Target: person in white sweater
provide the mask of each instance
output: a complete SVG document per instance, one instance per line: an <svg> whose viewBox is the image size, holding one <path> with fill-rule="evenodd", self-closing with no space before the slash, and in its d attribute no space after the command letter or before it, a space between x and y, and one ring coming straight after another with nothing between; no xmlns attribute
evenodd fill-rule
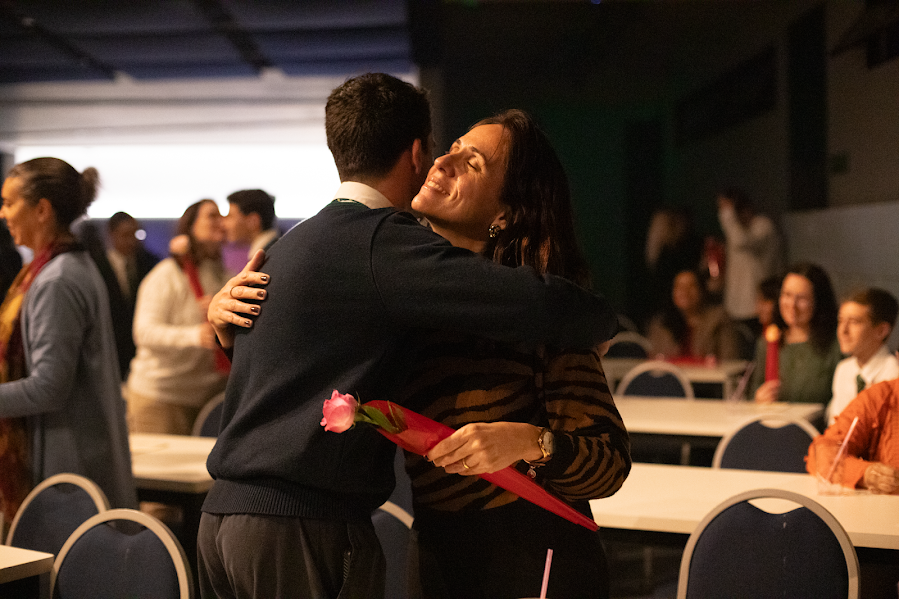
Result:
<svg viewBox="0 0 899 599"><path fill-rule="evenodd" d="M837 365L833 380L833 396L827 410L828 425L834 424L837 415L864 389L874 384L899 377L899 359L887 348L885 341L890 336L899 311L899 304L894 296L885 290L877 288L866 288L855 293L842 303L839 313L837 335L841 352L849 356Z"/></svg>
<svg viewBox="0 0 899 599"><path fill-rule="evenodd" d="M222 219L215 201L206 199L189 206L179 221L177 235L188 235L190 248L184 255L169 257L154 267L141 283L137 296L133 331L137 352L132 362L125 390L130 431L135 432L189 434L200 409L212 398L224 390L227 379L227 369L217 357L218 348L213 331L205 316L210 296L227 282L228 277L221 259L221 249L225 235Z"/></svg>
<svg viewBox="0 0 899 599"><path fill-rule="evenodd" d="M726 240L726 257L724 299L724 307L730 317L736 322L744 322L751 327L756 317L756 296L759 283L769 276L781 274L782 261L780 236L772 220L766 216L755 212L754 208L746 194L737 189L727 189L717 195L719 221Z"/></svg>

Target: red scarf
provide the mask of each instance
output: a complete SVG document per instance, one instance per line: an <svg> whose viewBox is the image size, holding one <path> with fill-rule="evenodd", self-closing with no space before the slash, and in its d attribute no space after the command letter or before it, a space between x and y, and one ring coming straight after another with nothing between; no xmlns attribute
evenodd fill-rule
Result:
<svg viewBox="0 0 899 599"><path fill-rule="evenodd" d="M197 267L193 260L188 256L182 256L178 258L179 264L187 277L190 285L197 299L203 298L205 294L199 279L199 275ZM230 373L231 363L225 354L221 347L217 347L214 355L216 371L226 375Z"/></svg>

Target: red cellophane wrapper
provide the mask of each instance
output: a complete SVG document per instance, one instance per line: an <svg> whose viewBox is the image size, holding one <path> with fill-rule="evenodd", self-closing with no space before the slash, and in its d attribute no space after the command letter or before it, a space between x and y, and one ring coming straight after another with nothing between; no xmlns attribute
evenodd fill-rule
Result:
<svg viewBox="0 0 899 599"><path fill-rule="evenodd" d="M423 456L439 442L453 433L454 429L412 411L386 401L366 401L365 406L376 408L392 420L391 412L400 413L404 421L405 430L395 434L389 433L378 427L379 432L394 443L406 450ZM493 473L477 475L485 480L572 522L593 531L597 530L598 526L594 521L551 494L525 475L510 466Z"/></svg>

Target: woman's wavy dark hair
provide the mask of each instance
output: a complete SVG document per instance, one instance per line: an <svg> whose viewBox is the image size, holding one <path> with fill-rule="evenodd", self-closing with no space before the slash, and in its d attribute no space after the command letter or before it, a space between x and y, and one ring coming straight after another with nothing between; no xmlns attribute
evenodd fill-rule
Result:
<svg viewBox="0 0 899 599"><path fill-rule="evenodd" d="M499 263L509 266L529 265L541 273L559 275L587 288L590 282L589 269L576 238L569 186L566 173L549 140L530 115L520 110L508 110L480 121L471 128L483 125L496 124L502 126L508 137L508 158L500 201L508 207L506 228L488 241L483 254Z"/></svg>
<svg viewBox="0 0 899 599"><path fill-rule="evenodd" d="M680 310L675 304L673 298L673 279L672 281L672 292L668 294L667 300L661 314L661 321L663 326L669 330L676 341L679 345L683 345L688 335L689 327L686 318ZM676 274L674 279L684 273L689 273L694 276L700 293L700 305L707 306L709 302L709 294L706 286L707 282L707 278L704 273L694 269L683 269Z"/></svg>
<svg viewBox="0 0 899 599"><path fill-rule="evenodd" d="M815 264L807 262L795 264L787 270L787 275L794 274L804 277L812 283L814 307L812 318L810 322L810 341L816 350L822 353L826 352L834 341L836 337L838 310L836 298L829 277L823 268ZM778 309L775 318L775 322L781 329L785 329L786 325Z"/></svg>

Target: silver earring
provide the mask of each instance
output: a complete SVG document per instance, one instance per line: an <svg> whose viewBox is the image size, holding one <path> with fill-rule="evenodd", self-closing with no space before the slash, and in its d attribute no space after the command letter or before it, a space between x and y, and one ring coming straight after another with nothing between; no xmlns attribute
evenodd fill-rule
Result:
<svg viewBox="0 0 899 599"><path fill-rule="evenodd" d="M488 229L488 233L490 238L496 238L500 229L499 225L493 224Z"/></svg>

